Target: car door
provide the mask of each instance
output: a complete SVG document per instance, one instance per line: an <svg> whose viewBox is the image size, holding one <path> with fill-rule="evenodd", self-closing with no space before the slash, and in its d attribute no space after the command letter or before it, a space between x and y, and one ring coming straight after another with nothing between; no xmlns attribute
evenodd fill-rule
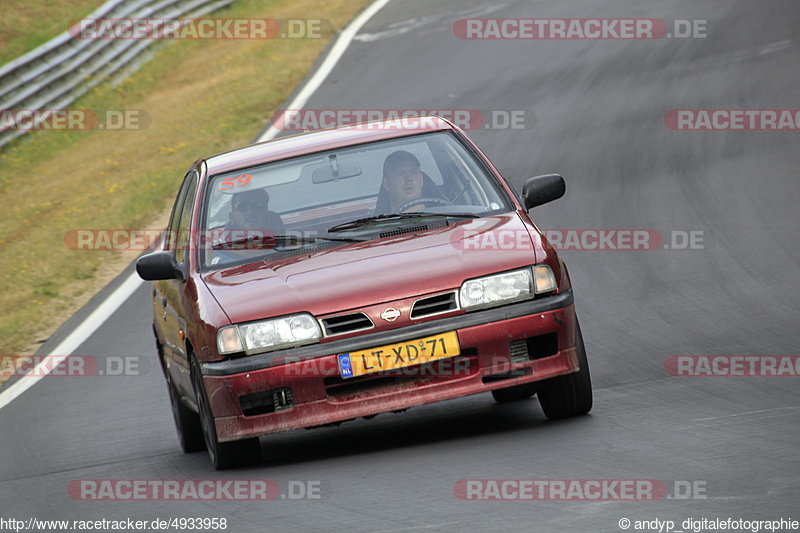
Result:
<svg viewBox="0 0 800 533"><path fill-rule="evenodd" d="M189 388L187 356L185 352L185 344L182 335L186 328L184 316L184 298L183 294L186 284L184 280L171 279L156 282L154 296L155 300L156 318L162 337L162 350L166 369L170 374L172 381L182 390ZM197 187L197 172L193 169L186 176L174 206L166 238L165 249L173 254L177 264L184 263L187 258L189 243L188 235Z"/></svg>

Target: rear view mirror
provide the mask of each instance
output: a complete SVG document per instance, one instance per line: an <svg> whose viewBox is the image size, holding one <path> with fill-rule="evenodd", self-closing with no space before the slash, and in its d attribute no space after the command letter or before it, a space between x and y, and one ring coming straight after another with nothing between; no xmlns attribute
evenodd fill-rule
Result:
<svg viewBox="0 0 800 533"><path fill-rule="evenodd" d="M557 174L548 174L529 178L524 183L522 193L522 197L525 207L529 209L549 202L561 198L565 193L566 188L564 180L562 176Z"/></svg>
<svg viewBox="0 0 800 533"><path fill-rule="evenodd" d="M357 163L341 162L335 154L331 154L327 158L328 165L326 166L314 169L312 173L312 183L316 184L328 182L336 180L354 177L362 174L362 170Z"/></svg>

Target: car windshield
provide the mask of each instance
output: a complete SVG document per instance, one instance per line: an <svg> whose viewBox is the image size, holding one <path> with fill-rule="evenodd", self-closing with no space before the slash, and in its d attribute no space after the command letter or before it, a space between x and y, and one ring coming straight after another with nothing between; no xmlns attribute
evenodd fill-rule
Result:
<svg viewBox="0 0 800 533"><path fill-rule="evenodd" d="M219 268L230 265L278 258L406 233L409 227L426 229L453 224L461 220L509 211L510 206L499 186L455 136L448 132L437 132L348 147L242 169L213 176L208 181L201 231L210 245L201 248L201 263L204 268Z"/></svg>

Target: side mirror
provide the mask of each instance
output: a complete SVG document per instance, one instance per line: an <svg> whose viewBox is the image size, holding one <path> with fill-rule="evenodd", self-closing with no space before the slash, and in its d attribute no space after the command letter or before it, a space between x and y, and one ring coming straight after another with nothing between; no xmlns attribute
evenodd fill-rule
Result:
<svg viewBox="0 0 800 533"><path fill-rule="evenodd" d="M566 188L564 180L562 176L557 174L548 174L529 178L524 183L522 193L522 197L525 207L529 209L549 202L560 198L565 194Z"/></svg>
<svg viewBox="0 0 800 533"><path fill-rule="evenodd" d="M151 281L173 279L185 280L183 269L175 261L172 253L165 251L155 252L139 257L136 263L136 269L137 273L142 279Z"/></svg>

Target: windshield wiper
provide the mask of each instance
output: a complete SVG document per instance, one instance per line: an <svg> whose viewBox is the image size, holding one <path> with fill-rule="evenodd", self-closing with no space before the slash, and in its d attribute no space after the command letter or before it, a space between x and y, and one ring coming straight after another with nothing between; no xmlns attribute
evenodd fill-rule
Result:
<svg viewBox="0 0 800 533"><path fill-rule="evenodd" d="M348 238L328 237L324 236L312 237L302 237L290 235L270 235L266 236L254 235L253 236L217 243L212 246L216 250L221 249L248 250L252 249L256 250L264 248L272 249L277 245L282 246L297 244L311 244L321 240L345 242L362 242L362 239ZM262 245L253 245L258 242Z"/></svg>
<svg viewBox="0 0 800 533"><path fill-rule="evenodd" d="M413 218L432 217L476 218L479 218L479 215L468 213L440 213L418 212L406 212L402 213L377 215L358 219L333 226L326 231L329 233L333 233L363 226L372 222L398 220Z"/></svg>
<svg viewBox="0 0 800 533"><path fill-rule="evenodd" d="M330 227L327 231L329 233L341 231L361 226L374 221L393 220L398 220L408 218L416 218L424 215L422 213L414 212L412 213L384 214L357 219Z"/></svg>
<svg viewBox="0 0 800 533"><path fill-rule="evenodd" d="M419 212L409 212L408 214L417 214L430 217L442 217L465 218L480 218L481 215L479 215L472 213L441 213Z"/></svg>

